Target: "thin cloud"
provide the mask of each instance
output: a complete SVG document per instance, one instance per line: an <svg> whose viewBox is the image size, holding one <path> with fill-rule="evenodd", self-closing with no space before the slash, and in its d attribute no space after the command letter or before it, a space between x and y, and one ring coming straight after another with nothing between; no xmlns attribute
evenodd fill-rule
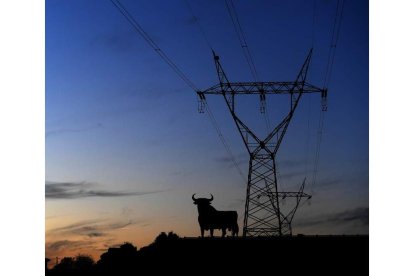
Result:
<svg viewBox="0 0 414 276"><path fill-rule="evenodd" d="M101 232L92 232L88 234L87 233L88 237L99 237L106 236L106 234Z"/></svg>
<svg viewBox="0 0 414 276"><path fill-rule="evenodd" d="M122 229L127 227L138 223L145 222L140 220L132 220L124 221L110 222L106 219L94 219L92 220L86 220L78 222L61 227L55 228L48 231L48 235L71 236L83 236L91 238L103 237L104 236L109 236L112 231Z"/></svg>
<svg viewBox="0 0 414 276"><path fill-rule="evenodd" d="M66 128L58 129L46 132L46 138L52 136L68 133L76 133L88 131L101 128L104 126L100 123L97 124L83 128Z"/></svg>
<svg viewBox="0 0 414 276"><path fill-rule="evenodd" d="M99 239L99 237L96 239L84 239L80 240L74 239L64 239L51 242L47 242L45 246L46 254L49 258L63 254L68 255L72 255L79 254L79 251L89 249L87 250L105 251L101 249L106 248L107 250L109 244L115 242L116 238L109 238Z"/></svg>
<svg viewBox="0 0 414 276"><path fill-rule="evenodd" d="M46 245L46 251L50 251L54 252L69 249L73 250L92 246L92 245L96 243L93 241L89 241L85 240L85 241L78 240L74 241L70 240L59 240L59 241L48 243Z"/></svg>
<svg viewBox="0 0 414 276"><path fill-rule="evenodd" d="M92 219L90 220L85 220L81 221L71 224L65 226L52 229L51 231L58 231L74 229L85 226L101 222L105 221L107 219Z"/></svg>
<svg viewBox="0 0 414 276"><path fill-rule="evenodd" d="M48 199L73 199L89 197L113 197L134 196L138 196L152 194L161 192L163 191L147 191L143 192L125 191L113 191L93 189L97 185L93 183L83 182L52 182L46 181L45 188L45 197Z"/></svg>
<svg viewBox="0 0 414 276"><path fill-rule="evenodd" d="M368 226L369 222L369 208L363 207L360 208L352 209L337 213L333 214L324 215L314 219L300 222L295 225L299 226L306 227L318 225L335 225L349 223L354 223L363 226Z"/></svg>

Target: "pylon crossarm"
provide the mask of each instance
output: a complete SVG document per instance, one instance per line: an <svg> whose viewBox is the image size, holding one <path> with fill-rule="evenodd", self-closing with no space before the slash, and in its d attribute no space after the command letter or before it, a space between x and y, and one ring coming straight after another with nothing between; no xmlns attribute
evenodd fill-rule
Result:
<svg viewBox="0 0 414 276"><path fill-rule="evenodd" d="M296 81L288 81L284 82L229 82L224 85L220 83L213 86L201 92L207 95L222 95L223 93L227 95L250 95L271 94L275 94L290 95L291 93L296 94L301 92L295 87L297 83ZM324 89L315 86L311 84L305 82L303 85L303 93L307 94L316 93L323 93Z"/></svg>
<svg viewBox="0 0 414 276"><path fill-rule="evenodd" d="M302 183L300 187L299 192L296 193L296 202L295 207L286 215L286 219L290 225L296 212L302 199L302 198L306 198L306 200L309 200L311 197L312 196L305 193L303 193L304 187L306 182L306 178L305 178Z"/></svg>
<svg viewBox="0 0 414 276"><path fill-rule="evenodd" d="M302 198L311 199L312 197L312 196L306 193L300 192L270 192L272 193L266 192L262 192L261 191L260 196L270 196L277 197L282 199L289 198L296 198L297 200L301 200Z"/></svg>
<svg viewBox="0 0 414 276"><path fill-rule="evenodd" d="M301 192L278 192L278 197L283 199L286 198L297 198L302 197L311 198L311 195ZM274 194L276 194L275 192Z"/></svg>

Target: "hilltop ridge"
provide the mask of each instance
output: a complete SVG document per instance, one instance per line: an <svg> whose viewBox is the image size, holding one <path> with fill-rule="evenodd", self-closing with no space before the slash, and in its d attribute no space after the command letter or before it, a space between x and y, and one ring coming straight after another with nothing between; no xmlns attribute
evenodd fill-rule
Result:
<svg viewBox="0 0 414 276"><path fill-rule="evenodd" d="M132 275L144 272L159 273L199 274L203 272L220 275L229 273L233 275L237 273L256 273L271 272L275 274L286 273L293 275L298 275L302 273L321 275L368 275L369 259L369 236L303 236L259 238L180 238L176 235L168 235L164 234L157 237L155 242L138 250L131 244L125 244L119 248L110 248L103 254L98 262L85 274L81 271L70 273L55 268L46 275Z"/></svg>

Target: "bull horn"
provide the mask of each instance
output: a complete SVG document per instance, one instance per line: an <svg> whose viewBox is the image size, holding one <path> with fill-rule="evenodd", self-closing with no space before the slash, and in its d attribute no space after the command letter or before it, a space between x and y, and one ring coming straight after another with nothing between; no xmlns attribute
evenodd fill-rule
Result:
<svg viewBox="0 0 414 276"><path fill-rule="evenodd" d="M210 202L213 201L214 198L212 194L209 195L211 195L211 199L209 199Z"/></svg>
<svg viewBox="0 0 414 276"><path fill-rule="evenodd" d="M195 194L193 194L192 197L193 201L196 201L195 196L194 198Z"/></svg>

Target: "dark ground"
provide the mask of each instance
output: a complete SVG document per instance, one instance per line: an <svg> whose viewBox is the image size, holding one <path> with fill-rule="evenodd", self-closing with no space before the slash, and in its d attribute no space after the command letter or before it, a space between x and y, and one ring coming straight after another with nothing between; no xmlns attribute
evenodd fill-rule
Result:
<svg viewBox="0 0 414 276"><path fill-rule="evenodd" d="M266 238L203 238L182 238L166 236L139 250L128 248L109 249L101 258L88 272L76 271L70 273L63 271L51 271L50 275L134 275L166 273L176 275L203 274L216 275L239 275L266 273L277 275L287 274L292 275L330 275L368 275L369 259L369 236L310 236Z"/></svg>

